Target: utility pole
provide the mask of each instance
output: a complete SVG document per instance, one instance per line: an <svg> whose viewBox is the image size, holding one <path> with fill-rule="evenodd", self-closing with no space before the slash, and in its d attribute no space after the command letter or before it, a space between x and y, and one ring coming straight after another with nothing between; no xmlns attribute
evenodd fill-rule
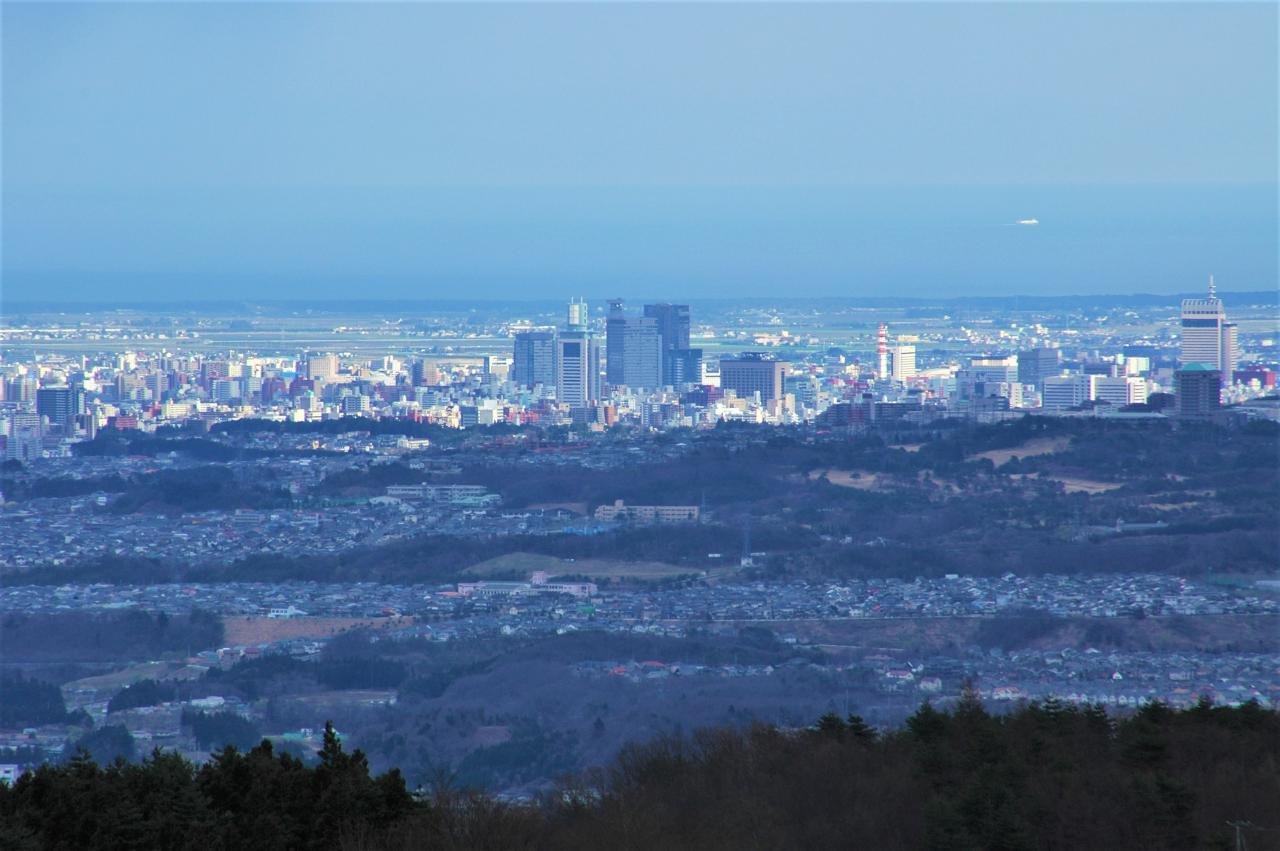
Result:
<svg viewBox="0 0 1280 851"><path fill-rule="evenodd" d="M1245 851L1247 845L1242 831L1247 828L1252 828L1252 823L1248 821L1229 821L1225 824L1234 828L1235 834L1235 847L1236 851Z"/></svg>

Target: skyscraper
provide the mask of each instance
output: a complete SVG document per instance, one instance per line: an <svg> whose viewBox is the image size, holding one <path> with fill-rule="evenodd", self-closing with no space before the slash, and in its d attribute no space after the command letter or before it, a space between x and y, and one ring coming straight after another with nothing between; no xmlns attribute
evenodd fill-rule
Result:
<svg viewBox="0 0 1280 851"><path fill-rule="evenodd" d="M668 347L669 342L688 341L688 306L666 305L646 305L644 316L625 316L621 300L612 300L606 326L606 377L610 385L649 390L676 383L675 375L685 375L688 358L682 354L686 349Z"/></svg>
<svg viewBox="0 0 1280 851"><path fill-rule="evenodd" d="M676 363L681 356L676 353L689 349L691 321L689 305L664 303L644 305L644 317L655 319L660 339L661 353L661 384L666 385L675 385Z"/></svg>
<svg viewBox="0 0 1280 851"><path fill-rule="evenodd" d="M563 333L556 342L556 377L557 399L568 404L573 408L586 407L600 398L600 371L599 342L587 331L571 330Z"/></svg>
<svg viewBox="0 0 1280 851"><path fill-rule="evenodd" d="M622 330L622 384L632 388L654 389L664 385L662 372L663 356L659 326L655 319L644 317L632 317L627 319Z"/></svg>
<svg viewBox="0 0 1280 851"><path fill-rule="evenodd" d="M720 386L724 391L733 390L739 398L752 398L755 393L759 393L761 402L765 403L782 398L784 379L789 364L759 352L747 352L736 358L720 359Z"/></svg>
<svg viewBox="0 0 1280 851"><path fill-rule="evenodd" d="M517 333L514 340L513 359L510 375L513 382L531 388L539 384L547 388L555 387L557 379L557 357L556 334L552 331L531 331Z"/></svg>
<svg viewBox="0 0 1280 851"><path fill-rule="evenodd" d="M1181 366L1185 368L1193 364L1200 364L1219 373L1221 383L1229 383L1238 358L1237 330L1235 324L1227 322L1224 306L1216 294L1216 288L1212 275L1209 280L1209 293L1207 298L1182 300L1181 309Z"/></svg>
<svg viewBox="0 0 1280 851"><path fill-rule="evenodd" d="M625 345L623 337L627 321L624 311L622 299L611 299L609 303L609 311L606 321L606 382L612 386L625 384L623 376L623 363L625 355Z"/></svg>

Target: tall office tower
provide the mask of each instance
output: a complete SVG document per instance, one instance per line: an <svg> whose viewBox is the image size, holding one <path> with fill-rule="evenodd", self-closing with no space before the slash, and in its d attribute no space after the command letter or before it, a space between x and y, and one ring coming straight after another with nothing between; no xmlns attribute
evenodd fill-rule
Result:
<svg viewBox="0 0 1280 851"><path fill-rule="evenodd" d="M877 335L877 373L876 377L883 380L889 377L887 330L887 325L882 323L878 326Z"/></svg>
<svg viewBox="0 0 1280 851"><path fill-rule="evenodd" d="M1214 279L1210 276L1208 297L1201 299L1186 299L1181 302L1181 351L1180 364L1184 368L1193 364L1201 364L1219 373L1222 383L1229 384L1238 356L1237 328L1233 323L1228 323L1222 301L1217 297Z"/></svg>
<svg viewBox="0 0 1280 851"><path fill-rule="evenodd" d="M662 385L675 385L676 362L679 356L675 353L689 348L691 323L689 305L658 303L644 306L644 316L656 320L661 341L662 361Z"/></svg>
<svg viewBox="0 0 1280 851"><path fill-rule="evenodd" d="M588 306L585 300L581 298L572 298L567 307L567 327L571 330L579 331L586 330L589 324L589 313Z"/></svg>
<svg viewBox="0 0 1280 851"><path fill-rule="evenodd" d="M36 412L38 416L47 417L51 425L56 425L66 430L73 429L76 415L82 412L82 397L78 389L68 386L52 386L39 388L36 395Z"/></svg>
<svg viewBox="0 0 1280 851"><path fill-rule="evenodd" d="M659 326L655 319L646 317L631 317L626 320L622 330L622 384L632 388L654 389L664 385L662 372L663 356Z"/></svg>
<svg viewBox="0 0 1280 851"><path fill-rule="evenodd" d="M1060 374L1061 370L1061 350L1057 348L1040 347L1017 353L1017 379L1019 383L1030 384L1040 387L1046 378Z"/></svg>
<svg viewBox="0 0 1280 851"><path fill-rule="evenodd" d="M1174 375L1175 393L1175 409L1177 417L1192 419L1209 419L1219 409L1221 402L1221 380L1219 372L1204 364L1198 363L1191 363L1176 371Z"/></svg>
<svg viewBox="0 0 1280 851"><path fill-rule="evenodd" d="M556 384L558 401L568 403L572 409L585 407L600 399L600 362L598 341L588 331L565 331L556 342L557 357Z"/></svg>
<svg viewBox="0 0 1280 851"><path fill-rule="evenodd" d="M624 384L623 373L623 364L625 356L624 340L623 336L627 321L624 311L622 299L611 299L609 303L609 311L606 322L606 380L609 385L614 386Z"/></svg>
<svg viewBox="0 0 1280 851"><path fill-rule="evenodd" d="M511 380L520 385L531 388L539 384L547 388L556 387L557 375L556 362L557 358L556 335L554 331L529 331L515 334L511 375Z"/></svg>
<svg viewBox="0 0 1280 851"><path fill-rule="evenodd" d="M720 386L723 391L733 390L739 398L751 399L758 391L762 404L782 399L785 374L789 363L775 360L771 355L758 352L746 352L735 358L720 359Z"/></svg>
<svg viewBox="0 0 1280 851"><path fill-rule="evenodd" d="M904 381L915 376L917 371L916 362L916 349L914 345L899 345L892 346L889 352L891 359L891 376L894 381Z"/></svg>

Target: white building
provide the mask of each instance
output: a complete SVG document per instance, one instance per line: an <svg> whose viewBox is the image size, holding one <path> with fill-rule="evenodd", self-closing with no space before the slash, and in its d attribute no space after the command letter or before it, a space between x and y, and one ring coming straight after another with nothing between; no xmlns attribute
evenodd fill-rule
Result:
<svg viewBox="0 0 1280 851"><path fill-rule="evenodd" d="M896 381L904 381L916 375L916 346L899 344L890 349L891 363L891 378Z"/></svg>
<svg viewBox="0 0 1280 851"><path fill-rule="evenodd" d="M1090 398L1092 381L1095 376L1072 374L1046 377L1043 382L1042 397L1042 409L1049 411L1059 411L1077 407Z"/></svg>
<svg viewBox="0 0 1280 851"><path fill-rule="evenodd" d="M1146 383L1143 379L1136 377L1117 377L1093 376L1092 387L1092 399L1096 401L1104 401L1116 406L1146 403L1148 393Z"/></svg>
<svg viewBox="0 0 1280 851"><path fill-rule="evenodd" d="M556 342L557 356L557 399L575 408L585 407L600 398L600 365L599 342L587 331L567 331L559 336Z"/></svg>
<svg viewBox="0 0 1280 851"><path fill-rule="evenodd" d="M1181 349L1180 362L1182 366L1198 363L1223 373L1223 384L1228 384L1238 359L1237 325L1228 322L1222 300L1216 297L1214 278L1210 277L1208 298L1183 300L1181 307Z"/></svg>

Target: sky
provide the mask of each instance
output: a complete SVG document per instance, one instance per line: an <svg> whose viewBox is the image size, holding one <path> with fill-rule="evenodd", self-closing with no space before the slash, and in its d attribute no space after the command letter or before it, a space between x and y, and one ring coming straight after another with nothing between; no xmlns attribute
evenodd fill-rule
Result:
<svg viewBox="0 0 1280 851"><path fill-rule="evenodd" d="M6 301L231 299L651 297L965 295L1176 292L1198 289L1212 272L1223 289L1253 290L1277 287L1277 6L1273 4L833 4L3 3L3 184L0 298Z"/></svg>

